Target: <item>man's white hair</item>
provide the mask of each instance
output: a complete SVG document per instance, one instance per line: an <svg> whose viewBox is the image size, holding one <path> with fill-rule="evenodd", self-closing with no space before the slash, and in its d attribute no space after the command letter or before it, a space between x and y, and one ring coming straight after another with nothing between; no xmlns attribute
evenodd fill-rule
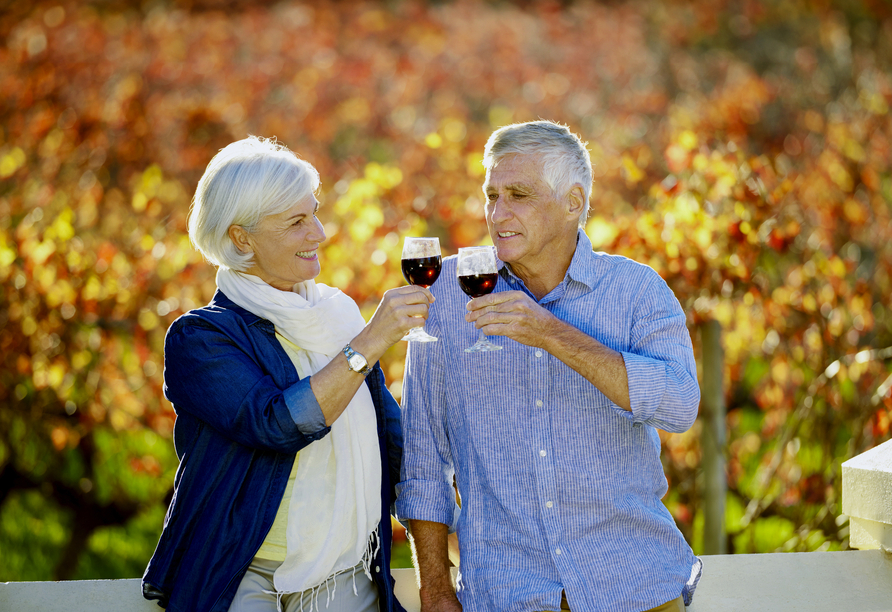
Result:
<svg viewBox="0 0 892 612"><path fill-rule="evenodd" d="M196 248L212 263L220 267L243 271L249 267L253 254L240 252L228 235L230 226L239 225L249 232L255 231L260 221L267 216L282 213L302 199L315 193L320 183L319 173L311 164L299 158L285 146L272 139L251 136L224 147L213 157L198 184L188 222L189 237Z"/></svg>
<svg viewBox="0 0 892 612"><path fill-rule="evenodd" d="M542 120L530 122L513 124L499 128L490 137L485 146L483 164L488 172L509 154L534 155L542 162L542 178L551 189L555 197L564 197L575 184L579 184L583 190L585 199L584 207L579 219L579 226L584 228L587 218L593 178L591 162L587 144L565 126L549 121Z"/></svg>

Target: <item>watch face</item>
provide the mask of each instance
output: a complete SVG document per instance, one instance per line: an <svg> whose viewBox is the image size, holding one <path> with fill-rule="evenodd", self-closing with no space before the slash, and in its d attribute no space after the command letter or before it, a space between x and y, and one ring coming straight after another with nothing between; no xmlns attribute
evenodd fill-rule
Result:
<svg viewBox="0 0 892 612"><path fill-rule="evenodd" d="M362 356L358 354L354 354L348 359L351 369L358 372L363 369L367 365L366 361Z"/></svg>

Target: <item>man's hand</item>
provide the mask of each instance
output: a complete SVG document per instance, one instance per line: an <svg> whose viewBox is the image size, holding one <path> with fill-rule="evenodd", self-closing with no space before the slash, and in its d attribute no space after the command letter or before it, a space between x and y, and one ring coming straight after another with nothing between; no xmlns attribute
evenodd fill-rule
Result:
<svg viewBox="0 0 892 612"><path fill-rule="evenodd" d="M477 328L482 330L484 334L492 336L506 336L520 343L530 346L543 347L545 340L554 334L564 324L558 319L526 294L520 291L506 291L487 295L473 299L467 305L466 321L475 323Z"/></svg>
<svg viewBox="0 0 892 612"><path fill-rule="evenodd" d="M583 376L619 407L631 412L631 403L628 384L628 376L622 355L571 325L557 318L527 295L519 291L509 291L486 295L472 300L467 305L466 321L472 322L487 335L505 336L525 345L542 348Z"/></svg>

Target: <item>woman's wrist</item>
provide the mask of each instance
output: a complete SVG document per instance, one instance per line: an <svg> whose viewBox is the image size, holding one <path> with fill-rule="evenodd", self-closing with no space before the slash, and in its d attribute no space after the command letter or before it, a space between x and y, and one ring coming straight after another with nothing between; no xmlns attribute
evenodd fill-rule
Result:
<svg viewBox="0 0 892 612"><path fill-rule="evenodd" d="M363 355L370 366L373 366L382 356L388 347L386 346L382 347L380 341L376 341L368 332L368 326L350 342L350 346L357 352Z"/></svg>

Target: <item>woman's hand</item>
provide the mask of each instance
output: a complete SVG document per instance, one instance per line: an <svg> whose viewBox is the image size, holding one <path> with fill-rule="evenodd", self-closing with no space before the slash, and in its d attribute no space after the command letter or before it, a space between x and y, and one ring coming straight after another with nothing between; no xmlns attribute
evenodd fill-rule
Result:
<svg viewBox="0 0 892 612"><path fill-rule="evenodd" d="M353 348L364 356L370 366L374 365L388 348L400 340L410 328L422 325L427 316L429 307L434 298L428 289L415 286L404 286L386 291L372 318L365 327L350 343ZM321 370L311 377L311 387L323 413L326 425L330 425L339 417L362 383L365 377L348 369L346 359L341 353Z"/></svg>
<svg viewBox="0 0 892 612"><path fill-rule="evenodd" d="M435 298L427 288L411 285L392 289L385 292L374 314L369 322L351 344L355 349L363 354L370 363L375 363L393 345L398 342L411 328L421 326L428 315L429 309Z"/></svg>

